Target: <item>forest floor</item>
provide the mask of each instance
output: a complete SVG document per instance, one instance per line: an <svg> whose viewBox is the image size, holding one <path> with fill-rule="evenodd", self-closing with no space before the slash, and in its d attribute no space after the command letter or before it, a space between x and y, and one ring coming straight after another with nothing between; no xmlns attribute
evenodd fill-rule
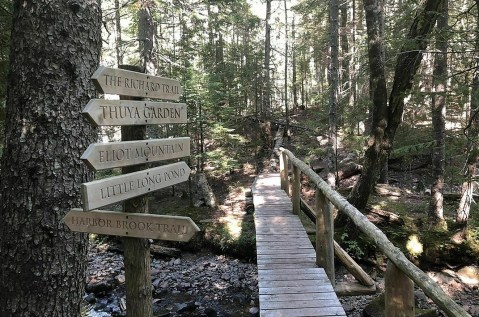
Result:
<svg viewBox="0 0 479 317"><path fill-rule="evenodd" d="M154 291L155 316L256 316L258 304L257 291L257 274L255 262L255 239L253 217L245 208L245 193L251 186L256 175L268 166L269 155L261 153L261 149L255 149L256 156L244 157L240 165L226 173L207 177L216 196L217 208L204 206L194 207L189 205L188 186L177 186L174 191L164 190L150 196L150 212L155 213L190 216L202 231L188 243L154 242L153 246L167 248L167 252L152 252L152 280ZM477 205L471 212L471 219L468 234L463 238L451 219L458 201L447 200L445 210L449 228L441 230L427 230L427 207L429 198L425 193L425 184L429 184L429 169L423 164L417 164L418 168L414 167L415 160L421 163L424 157L420 155L405 162L396 163L389 176L390 185L380 187L370 200L367 215L411 260L442 286L446 293L450 295L473 316L479 316L479 235L475 229L479 227L479 218ZM117 240L97 237L91 242L85 311L89 311L88 316L123 316L125 307L124 278L121 246ZM383 289L383 277L386 262L383 255L356 230L337 228L336 239L365 269L376 280L379 291ZM324 136L320 136L313 128L294 130L287 147L312 166L322 163ZM362 317L365 306L378 295L340 298L348 316ZM436 308L420 290L416 289L417 304L422 308ZM349 280L353 277L337 263L336 276L338 281ZM346 194L356 179L353 175L340 183L340 192ZM411 240L420 242L423 251L408 251L406 244ZM352 156L351 143L361 141L345 141L341 157ZM303 186L303 199L312 201L313 193L305 180ZM303 124L312 118L305 113L292 121ZM305 218L304 223L307 231L312 232L314 225ZM258 133L252 132L251 138L257 137Z"/></svg>

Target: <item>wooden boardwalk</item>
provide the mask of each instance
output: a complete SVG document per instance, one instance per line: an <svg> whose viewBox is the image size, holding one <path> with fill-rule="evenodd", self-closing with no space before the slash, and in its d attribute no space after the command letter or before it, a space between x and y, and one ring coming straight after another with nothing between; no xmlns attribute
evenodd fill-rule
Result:
<svg viewBox="0 0 479 317"><path fill-rule="evenodd" d="M346 316L344 311L323 268L318 268L315 262L315 251L298 217L292 214L292 204L290 199L280 187L280 180L279 173L260 174L253 185L253 200L255 208L255 219L258 273L260 312L260 317L337 316Z"/></svg>

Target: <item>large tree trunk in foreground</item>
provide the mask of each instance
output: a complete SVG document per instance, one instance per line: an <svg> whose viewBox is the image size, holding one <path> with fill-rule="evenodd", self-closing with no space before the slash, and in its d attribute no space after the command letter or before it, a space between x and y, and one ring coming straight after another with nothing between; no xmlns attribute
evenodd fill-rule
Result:
<svg viewBox="0 0 479 317"><path fill-rule="evenodd" d="M10 72L7 100L6 143L1 163L0 186L0 213L2 221L0 234L0 316L52 316L67 317L80 315L80 305L84 291L87 244L87 235L71 232L61 220L71 207L80 207L80 184L91 179L92 173L88 173L79 157L89 144L96 140L96 135L88 122L80 116L80 111L95 94L90 78L98 65L101 44L100 33L101 19L100 2L95 0L79 1L59 1L31 0L33 1L14 1Z"/></svg>
<svg viewBox="0 0 479 317"><path fill-rule="evenodd" d="M355 207L361 210L365 208L367 202L377 178L378 172L381 166L385 161L388 154L390 152L396 131L401 121L404 108L404 98L411 89L413 84L413 79L420 65L424 51L427 47L428 37L434 27L442 1L440 0L426 0L420 12L415 17L400 53L398 54L395 71L394 81L387 108L387 119L385 122L383 118L374 118L376 111L373 115L373 122L366 152L363 172L360 178L354 187L348 199ZM374 6L375 0L364 0L366 14L368 14L368 6ZM369 34L367 39L371 41ZM378 98L374 94L373 99ZM376 104L375 100L372 101Z"/></svg>

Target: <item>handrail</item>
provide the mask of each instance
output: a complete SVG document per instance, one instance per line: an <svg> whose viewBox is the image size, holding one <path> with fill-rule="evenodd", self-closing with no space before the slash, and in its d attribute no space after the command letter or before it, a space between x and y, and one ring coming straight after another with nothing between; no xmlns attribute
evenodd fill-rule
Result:
<svg viewBox="0 0 479 317"><path fill-rule="evenodd" d="M395 266L417 284L433 302L449 316L460 317L472 317L466 311L449 297L436 282L411 262L407 258L394 244L389 241L385 234L367 219L358 209L353 206L343 197L335 191L305 163L294 156L292 152L281 147L279 151L287 156L292 165L296 167L303 173L309 177L319 191L340 211L347 215L363 233L373 240L373 241Z"/></svg>

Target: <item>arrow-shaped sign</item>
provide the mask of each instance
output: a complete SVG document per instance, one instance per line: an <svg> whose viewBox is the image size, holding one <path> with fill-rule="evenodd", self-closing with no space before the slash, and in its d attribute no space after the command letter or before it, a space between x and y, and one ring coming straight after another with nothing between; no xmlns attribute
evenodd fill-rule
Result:
<svg viewBox="0 0 479 317"><path fill-rule="evenodd" d="M135 125L164 124L187 123L187 105L183 103L161 102L140 101L126 100L115 100L91 99L85 107L82 112L94 126L112 126Z"/></svg>
<svg viewBox="0 0 479 317"><path fill-rule="evenodd" d="M91 77L96 87L101 93L148 98L156 98L168 100L178 100L183 91L179 81L167 78L152 76L142 73L119 69L100 66Z"/></svg>
<svg viewBox="0 0 479 317"><path fill-rule="evenodd" d="M190 137L182 137L180 138L156 139L132 141L104 143L97 143L91 144L83 154L81 158L90 168L96 171L106 169L140 164L184 157L190 155Z"/></svg>
<svg viewBox="0 0 479 317"><path fill-rule="evenodd" d="M144 238L187 242L201 229L188 217L171 216L137 213L129 213L97 210L85 212L78 208L74 208L63 219L64 222L72 231L141 238Z"/></svg>
<svg viewBox="0 0 479 317"><path fill-rule="evenodd" d="M83 209L87 211L131 198L136 197L166 187L186 181L188 178L191 170L184 161L154 168L100 180L85 183L81 185L82 200L83 204Z"/></svg>

